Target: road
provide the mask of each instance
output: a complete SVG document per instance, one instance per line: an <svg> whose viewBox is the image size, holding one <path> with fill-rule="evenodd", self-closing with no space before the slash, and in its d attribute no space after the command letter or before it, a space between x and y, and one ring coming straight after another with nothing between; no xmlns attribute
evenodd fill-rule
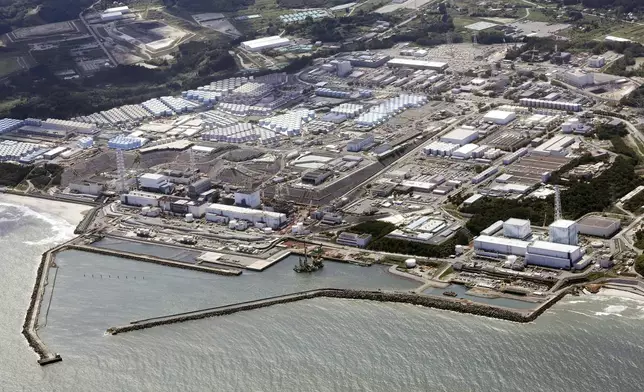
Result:
<svg viewBox="0 0 644 392"><path fill-rule="evenodd" d="M79 18L86 28L94 38L106 55L112 64L112 65L116 66L119 64L114 56L108 51L103 42L100 38L85 19L84 17L84 13L89 10L95 8L93 7L100 3L100 1L98 1L89 7L79 13Z"/></svg>

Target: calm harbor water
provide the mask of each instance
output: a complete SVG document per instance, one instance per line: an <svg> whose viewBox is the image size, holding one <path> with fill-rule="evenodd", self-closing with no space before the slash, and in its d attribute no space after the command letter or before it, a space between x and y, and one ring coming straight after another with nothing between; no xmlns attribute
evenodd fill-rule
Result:
<svg viewBox="0 0 644 392"><path fill-rule="evenodd" d="M0 363L0 391L179 391L607 391L640 391L644 380L642 360L644 356L644 302L609 296L567 297L533 323L521 324L407 305L346 300L318 299L114 336L103 335L106 327L139 318L232 302L243 297L252 298L318 285L382 286L405 291L417 283L392 277L382 270L341 264L341 268L325 268L321 276L290 275L292 265L285 261L260 274L246 274L238 278L214 276L79 252L65 252L59 259L59 268L46 327L40 331L45 341L65 358L62 362L42 369L20 332L40 254L52 245L46 242L71 237L74 225L46 214L0 203L0 247L4 256L0 264L3 288L0 292L0 316L2 359ZM119 276L100 279L96 274Z"/></svg>

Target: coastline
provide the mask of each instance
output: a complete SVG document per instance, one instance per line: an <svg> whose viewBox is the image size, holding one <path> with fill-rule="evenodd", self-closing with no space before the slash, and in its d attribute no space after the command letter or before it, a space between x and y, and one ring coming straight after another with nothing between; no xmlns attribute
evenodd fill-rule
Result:
<svg viewBox="0 0 644 392"><path fill-rule="evenodd" d="M63 360L59 355L50 351L38 335L38 322L45 290L48 283L49 269L57 251L67 244L77 238L74 232L77 224L82 221L87 212L92 208L88 205L31 197L8 193L0 193L0 203L20 208L25 208L52 226L58 233L51 238L46 238L33 245L53 244L54 246L44 252L36 266L34 286L30 296L29 304L22 327L22 333L25 337L29 345L39 357L38 363L42 366Z"/></svg>

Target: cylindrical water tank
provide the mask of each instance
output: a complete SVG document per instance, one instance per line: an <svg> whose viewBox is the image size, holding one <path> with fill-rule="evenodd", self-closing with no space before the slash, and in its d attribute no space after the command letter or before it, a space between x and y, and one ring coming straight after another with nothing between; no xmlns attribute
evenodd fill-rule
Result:
<svg viewBox="0 0 644 392"><path fill-rule="evenodd" d="M405 264L406 268L415 268L417 264L416 259L410 258L405 261Z"/></svg>

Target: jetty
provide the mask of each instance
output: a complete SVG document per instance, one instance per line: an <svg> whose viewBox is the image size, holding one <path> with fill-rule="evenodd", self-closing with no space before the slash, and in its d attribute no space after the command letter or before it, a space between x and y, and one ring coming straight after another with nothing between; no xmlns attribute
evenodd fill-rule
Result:
<svg viewBox="0 0 644 392"><path fill-rule="evenodd" d="M105 248L101 248L85 245L67 245L66 249L76 250L116 257L124 258L167 266L191 270L229 276L238 276L242 274L241 269L232 269L207 266L196 263L192 263L166 259L149 255L145 255L119 250L114 250Z"/></svg>
<svg viewBox="0 0 644 392"><path fill-rule="evenodd" d="M568 293L568 290L564 290L535 309L530 311L524 311L478 303L467 300L400 292L377 291L325 288L294 293L210 308L133 321L129 325L109 327L106 332L112 335L177 323L225 315L309 299L324 297L329 298L368 300L383 302L405 303L433 308L477 315L523 323L534 321L537 317Z"/></svg>

